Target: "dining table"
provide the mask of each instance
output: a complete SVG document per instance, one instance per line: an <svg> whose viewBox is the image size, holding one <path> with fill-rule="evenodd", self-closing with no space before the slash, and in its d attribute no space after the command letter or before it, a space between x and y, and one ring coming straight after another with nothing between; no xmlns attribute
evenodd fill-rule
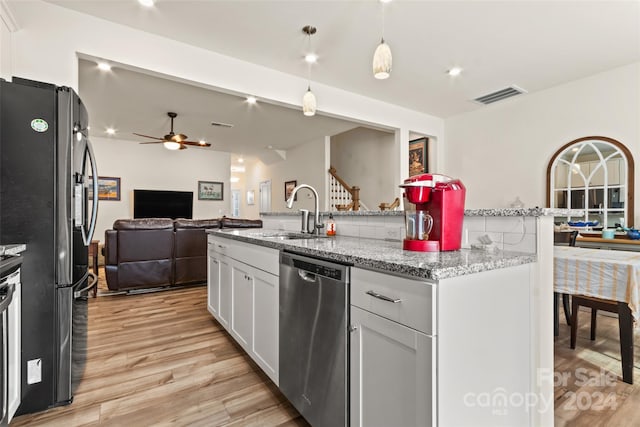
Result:
<svg viewBox="0 0 640 427"><path fill-rule="evenodd" d="M633 360L633 331L634 321L640 320L640 252L586 248L569 246L554 246L554 291L561 294L580 295L605 300L611 303L617 303L620 327L621 349L621 356L625 381L630 383ZM591 337L594 339L594 330Z"/></svg>

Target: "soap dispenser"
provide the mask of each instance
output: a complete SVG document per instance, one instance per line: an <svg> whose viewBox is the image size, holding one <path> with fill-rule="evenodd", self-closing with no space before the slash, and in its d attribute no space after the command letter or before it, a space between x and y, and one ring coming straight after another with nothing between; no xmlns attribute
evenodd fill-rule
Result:
<svg viewBox="0 0 640 427"><path fill-rule="evenodd" d="M332 213L329 213L329 218L326 223L326 235L329 236L335 236L336 234L336 226Z"/></svg>

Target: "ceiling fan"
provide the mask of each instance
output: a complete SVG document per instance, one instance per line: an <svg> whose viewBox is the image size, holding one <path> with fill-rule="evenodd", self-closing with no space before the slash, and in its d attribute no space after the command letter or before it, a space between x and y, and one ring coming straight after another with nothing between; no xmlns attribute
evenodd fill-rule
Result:
<svg viewBox="0 0 640 427"><path fill-rule="evenodd" d="M175 135L173 128L173 120L177 117L177 113L173 112L168 112L167 114L171 120L171 131L162 138L142 134L134 133L134 135L157 140L158 141L145 142L141 142L141 144L147 144L164 143L165 148L172 150L186 149L187 145L201 147L208 147L212 144L203 141L199 142L189 141L187 140L188 136L180 133Z"/></svg>

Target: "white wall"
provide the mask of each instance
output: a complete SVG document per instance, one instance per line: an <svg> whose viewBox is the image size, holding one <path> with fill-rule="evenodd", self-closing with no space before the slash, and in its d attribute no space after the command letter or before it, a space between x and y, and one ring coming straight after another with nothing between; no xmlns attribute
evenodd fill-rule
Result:
<svg viewBox="0 0 640 427"><path fill-rule="evenodd" d="M11 32L15 30L15 23L11 14L11 13L4 2L0 1L0 77L10 81L12 74L12 62L11 39Z"/></svg>
<svg viewBox="0 0 640 427"><path fill-rule="evenodd" d="M79 54L123 64L193 82L242 94L252 94L262 99L300 107L301 93L307 85L306 77L297 77L138 30L99 19L38 0L11 2L12 10L21 29L13 34L14 74L26 78L70 86L78 89L78 73L77 58ZM395 182L399 184L408 172L408 130L438 137L439 144L444 141L444 120L322 84L312 83L319 102L318 111L341 117L401 130L397 148L400 158L400 168L396 170Z"/></svg>
<svg viewBox="0 0 640 427"><path fill-rule="evenodd" d="M495 104L474 112L446 119L447 144L445 153L446 173L461 179L467 188L467 208L506 207L518 195L527 207L544 206L546 201L546 173L548 162L555 151L563 145L577 138L587 136L608 136L625 144L635 155L635 163L640 162L640 74L640 62L612 70L536 93L521 96ZM636 173L636 201L640 193L639 177ZM639 223L637 214L635 224Z"/></svg>
<svg viewBox="0 0 640 427"><path fill-rule="evenodd" d="M99 205L97 225L95 235L96 239L104 240L104 230L111 228L114 221L121 218L131 218L133 213L132 198L134 189L194 191L193 218L214 218L230 214L231 198L229 180L230 172L230 157L229 153L193 148L175 151L166 150L161 144L151 145L142 145L137 142L107 138L92 138L93 145L99 176L121 177L121 201L101 201ZM207 201L197 200L198 180L224 182L224 201Z"/></svg>
<svg viewBox="0 0 640 427"><path fill-rule="evenodd" d="M393 178L394 171L399 162L399 158L396 154L394 134L363 128L357 128L331 137L331 165L336 168L337 173L348 185L360 187L360 199L372 210L378 210L379 204L383 202L388 203L392 202L397 195L398 186Z"/></svg>
<svg viewBox="0 0 640 427"><path fill-rule="evenodd" d="M259 182L271 180L272 192L271 208L273 212L279 212L288 211L285 204L284 187L284 182L295 180L298 184L307 184L315 188L319 195L320 210L325 210L326 202L324 195L326 187L328 167L324 158L325 154L325 139L322 138L305 143L287 151L286 159L275 164L267 165L256 159L252 165L247 164L247 170L245 178L245 190L255 189L256 205L246 211L249 217L258 217L259 199ZM296 210L303 208L313 211L314 207L313 197L308 189L303 189L298 192L298 198L291 209ZM246 190L244 198L246 204Z"/></svg>
<svg viewBox="0 0 640 427"><path fill-rule="evenodd" d="M254 158L244 158L245 172L234 172L230 176L239 178L239 181L231 184L231 188L234 189L240 190L240 218L253 219L259 219L259 187L255 177L262 174L257 172L262 170L263 164L258 160ZM247 205L247 191L251 190L254 192L254 205Z"/></svg>

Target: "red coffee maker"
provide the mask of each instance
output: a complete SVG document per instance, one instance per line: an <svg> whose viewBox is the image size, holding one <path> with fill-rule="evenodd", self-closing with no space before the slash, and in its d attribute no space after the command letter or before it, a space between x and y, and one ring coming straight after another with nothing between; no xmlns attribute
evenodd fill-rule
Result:
<svg viewBox="0 0 640 427"><path fill-rule="evenodd" d="M410 204L405 206L405 222L406 234L403 243L403 250L431 252L459 250L461 246L464 211L464 203L466 190L461 181L445 175L435 174L422 174L406 179L400 187L404 189L406 199Z"/></svg>

